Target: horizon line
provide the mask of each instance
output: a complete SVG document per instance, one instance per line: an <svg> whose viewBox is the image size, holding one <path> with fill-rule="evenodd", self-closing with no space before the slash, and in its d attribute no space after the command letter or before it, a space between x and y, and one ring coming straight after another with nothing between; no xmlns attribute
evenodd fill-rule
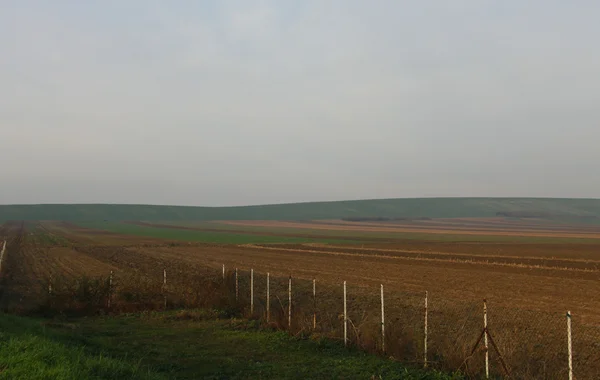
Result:
<svg viewBox="0 0 600 380"><path fill-rule="evenodd" d="M516 197L504 197L482 196L471 197L449 196L433 196L431 197L425 196L423 197L376 198L355 199L337 200L309 201L299 201L276 203L248 204L247 205L213 206L184 205L170 204L136 203L103 203L99 202L83 203L26 203L0 204L0 207L33 206L140 206L163 207L209 208L232 208L257 207L311 204L373 201L410 200L440 200L444 199L448 200L473 199L519 200L596 200L600 201L600 198L578 197L534 197L530 196Z"/></svg>

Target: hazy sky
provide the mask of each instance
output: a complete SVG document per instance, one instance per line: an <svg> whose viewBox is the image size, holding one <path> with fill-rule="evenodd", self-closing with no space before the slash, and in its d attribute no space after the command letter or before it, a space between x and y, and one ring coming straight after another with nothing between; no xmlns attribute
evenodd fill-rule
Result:
<svg viewBox="0 0 600 380"><path fill-rule="evenodd" d="M530 0L415 1L317 0L159 1L137 0L91 1L1 0L0 13L0 203L142 203L196 205L230 205L367 198L439 196L525 196L600 197L600 1Z"/></svg>

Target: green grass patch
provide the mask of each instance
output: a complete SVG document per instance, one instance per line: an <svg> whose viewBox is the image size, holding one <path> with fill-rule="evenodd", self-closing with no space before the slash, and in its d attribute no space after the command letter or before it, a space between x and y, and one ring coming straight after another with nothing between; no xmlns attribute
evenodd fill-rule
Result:
<svg viewBox="0 0 600 380"><path fill-rule="evenodd" d="M110 317L75 320L70 328L46 328L46 335L50 329L71 345L85 346L87 348L67 348L73 352L70 362L82 363L81 356L96 358L81 375L67 378L111 378L226 379L370 379L374 376L383 379L446 379L457 378L438 372L406 367L400 363L352 349L345 349L342 344L328 340L295 338L284 332L265 330L255 321L224 319L218 319L219 313L206 311L174 311L163 313L147 313ZM39 356L30 355L36 365L41 366L58 360L65 361L64 353L59 351L52 355ZM13 359L11 369L26 376L33 367ZM122 361L116 361L107 357L121 358L135 364L138 372L128 372ZM107 359L101 359L97 352L103 352ZM141 368L151 368L146 372L141 375Z"/></svg>
<svg viewBox="0 0 600 380"><path fill-rule="evenodd" d="M99 351L91 352L82 345L69 341L68 334L45 326L40 321L8 315L0 315L0 379L63 379L67 380L74 379L167 379L167 377L151 371L136 361L115 358L106 352Z"/></svg>
<svg viewBox="0 0 600 380"><path fill-rule="evenodd" d="M221 232L200 231L171 228L164 228L145 226L114 222L78 222L77 224L84 227L105 230L111 232L130 235L150 237L172 240L228 244L249 244L254 243L258 244L277 243L308 243L312 242L327 243L349 243L343 237L335 238L329 238L325 236L322 238L309 238L289 236L273 236L248 233L236 233L225 230Z"/></svg>
<svg viewBox="0 0 600 380"><path fill-rule="evenodd" d="M287 235L291 238L295 235L309 235L313 236L312 240L316 242L322 242L350 244L354 243L361 244L369 242L388 242L410 240L445 242L501 242L508 243L557 244L583 243L588 244L600 244L600 239L586 238L545 237L525 236L477 235L416 232L389 232L332 230L316 229L311 228L307 224L307 228L289 227L270 227L243 225L236 225L214 222L179 222L168 221L159 223L175 227L217 229L221 230L225 233L238 230L237 234L242 234L238 231L246 231L250 233L267 233ZM295 241L287 241L292 243Z"/></svg>
<svg viewBox="0 0 600 380"><path fill-rule="evenodd" d="M46 246L69 246L69 241L63 237L53 234L36 225L32 228L27 230L29 235L28 239L34 242L39 245Z"/></svg>

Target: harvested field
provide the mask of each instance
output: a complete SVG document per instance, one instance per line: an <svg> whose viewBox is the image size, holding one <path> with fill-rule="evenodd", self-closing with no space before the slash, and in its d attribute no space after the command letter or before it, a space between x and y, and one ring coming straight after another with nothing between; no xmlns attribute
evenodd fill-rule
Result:
<svg viewBox="0 0 600 380"><path fill-rule="evenodd" d="M510 236L585 239L600 239L600 226L567 226L538 224L518 222L490 222L488 218L481 221L472 221L468 223L461 220L437 220L432 220L405 222L359 222L337 221L312 222L262 221L222 221L223 224L238 226L299 229L317 230L397 233L414 233L493 236Z"/></svg>
<svg viewBox="0 0 600 380"><path fill-rule="evenodd" d="M40 300L40 296L48 286L51 278L76 278L83 275L96 276L104 275L117 268L107 262L103 262L93 257L80 254L71 248L59 245L45 239L40 231L34 232L29 232L24 224L7 224L2 232L9 236L6 255L4 259L2 278L4 284L0 304L3 309L26 309Z"/></svg>
<svg viewBox="0 0 600 380"><path fill-rule="evenodd" d="M2 226L2 235L8 236L8 250L2 270L2 307L6 310L23 310L34 306L46 289L50 277L105 276L114 270L116 283L130 276L142 276L159 297L165 268L170 282L187 282L195 274L220 274L223 263L228 270L239 269L243 302L247 302L249 269L255 269L256 313L264 314L265 274L271 274L274 318L284 327L287 277L292 275L298 300L293 303L299 319L296 328L302 329L313 310L310 292L312 279L316 279L319 292L318 326L324 332L340 339L341 283L347 280L349 292L349 317L355 330L352 334L353 343L367 349L378 347L379 286L383 284L387 298L390 339L403 344L390 344L390 351L401 360L418 362L422 360L423 302L425 291L429 292L431 366L453 370L461 366L481 331L483 298L487 298L490 312L490 327L503 354L514 372L522 378L553 378L564 375L565 349L565 311L570 310L574 317L575 343L579 353L575 364L578 379L593 378L600 365L595 358L600 341L600 259L596 242L574 244L546 242L542 244L511 242L448 242L415 240L393 241L379 239L361 244L330 243L260 244L208 244L171 241L142 236L131 236L86 228L59 222L45 222L33 224L9 223ZM298 225L332 226L327 223L255 223L251 225L291 226L297 232ZM480 373L480 353L467 368L470 373ZM493 363L495 373L502 373L496 357ZM341 223L333 226L337 229L345 227Z"/></svg>

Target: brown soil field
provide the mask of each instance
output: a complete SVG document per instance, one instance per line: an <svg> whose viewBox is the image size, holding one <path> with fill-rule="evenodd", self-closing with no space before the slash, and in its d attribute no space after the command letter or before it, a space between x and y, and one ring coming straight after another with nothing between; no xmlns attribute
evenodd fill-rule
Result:
<svg viewBox="0 0 600 380"><path fill-rule="evenodd" d="M9 236L2 277L4 283L0 305L4 308L10 308L9 305L15 305L16 309L25 308L38 300L40 295L47 288L52 277L75 278L83 275L98 276L104 275L117 268L107 262L103 262L93 257L82 255L68 247L48 245L41 242L33 235L28 236L24 226L9 224L1 233Z"/></svg>
<svg viewBox="0 0 600 380"><path fill-rule="evenodd" d="M267 271L276 282L283 279L279 287L272 287L278 301L285 300L285 278L291 275L302 289L308 289L311 280L315 278L324 298L320 304L331 308L332 321L341 310L341 283L347 281L351 298L351 319L376 326L380 285L384 286L390 309L390 323L403 324L415 335L421 330L423 296L428 291L431 311L432 350L442 352L456 351L459 356L453 363L458 363L466 357L482 323L482 300L487 298L490 311L490 325L503 352L515 372L521 373L523 378L554 378L564 365L566 310L572 311L576 336L578 379L592 379L600 370L600 260L597 244L473 242L452 243L448 242L410 241L356 245L303 244L223 245L176 242L144 237L136 237L82 228L68 223L38 223L33 233L25 224L11 223L0 227L0 236L8 236L8 250L2 267L0 304L4 310L18 310L33 306L47 287L49 277L91 275L106 275L114 270L116 277L130 273L142 274L159 285L165 269L172 280L191 272L201 273L207 267L219 274L223 264L229 270L237 267L247 283L248 270L255 269L258 299L264 294L263 282ZM370 228L387 231L388 227L314 223L264 222L228 222L232 225L347 230ZM544 363L544 369L520 361L527 356ZM36 235L39 231L59 238L60 243L45 240ZM401 356L417 360L418 344ZM465 326L475 326L465 335L456 335ZM563 236L578 235L564 229ZM595 236L595 232L586 232L587 236Z"/></svg>
<svg viewBox="0 0 600 380"><path fill-rule="evenodd" d="M76 244L109 245L122 245L145 244L153 244L164 243L164 240L147 237L134 236L111 233L107 231L85 228L69 222L39 222L38 224L45 232L66 238L71 242Z"/></svg>
<svg viewBox="0 0 600 380"><path fill-rule="evenodd" d="M16 225L5 225L0 233L11 236L6 266L11 267L15 280L24 281L45 279L54 273L63 273L74 276L84 273L94 275L137 265L149 268L158 273L166 266L178 264L220 268L223 263L229 268L234 266L284 276L291 275L301 278L318 278L323 282L337 283L346 280L360 286L374 286L381 283L399 291L427 291L451 299L475 300L487 298L495 303L536 310L551 311L565 311L569 309L586 321L600 322L600 265L600 258L595 244L575 244L459 243L408 241L401 243L370 244L355 246L314 244L292 245L212 245L164 241L159 239L129 236L81 228L64 223L44 223L46 229L70 242L65 246L54 246L40 243L26 234Z"/></svg>
<svg viewBox="0 0 600 380"><path fill-rule="evenodd" d="M594 225L579 224L575 225L563 224L548 220L531 218L527 219L487 218L436 218L432 219L385 221L363 221L359 222L340 220L330 220L314 221L320 223L350 225L355 224L359 225L364 224L370 224L387 226L404 225L412 226L457 227L485 228L486 229L513 229L518 230L529 229L551 231L571 231L578 232L583 231L600 232L600 226Z"/></svg>
<svg viewBox="0 0 600 380"><path fill-rule="evenodd" d="M252 226L256 227L302 229L341 231L370 232L399 233L403 232L412 233L443 234L491 236L551 237L556 238L577 238L600 239L600 227L580 226L547 226L518 224L485 224L475 223L469 224L456 222L438 221L416 221L411 223L389 222L348 222L344 221L310 222L264 221L221 221L220 223L237 226Z"/></svg>

